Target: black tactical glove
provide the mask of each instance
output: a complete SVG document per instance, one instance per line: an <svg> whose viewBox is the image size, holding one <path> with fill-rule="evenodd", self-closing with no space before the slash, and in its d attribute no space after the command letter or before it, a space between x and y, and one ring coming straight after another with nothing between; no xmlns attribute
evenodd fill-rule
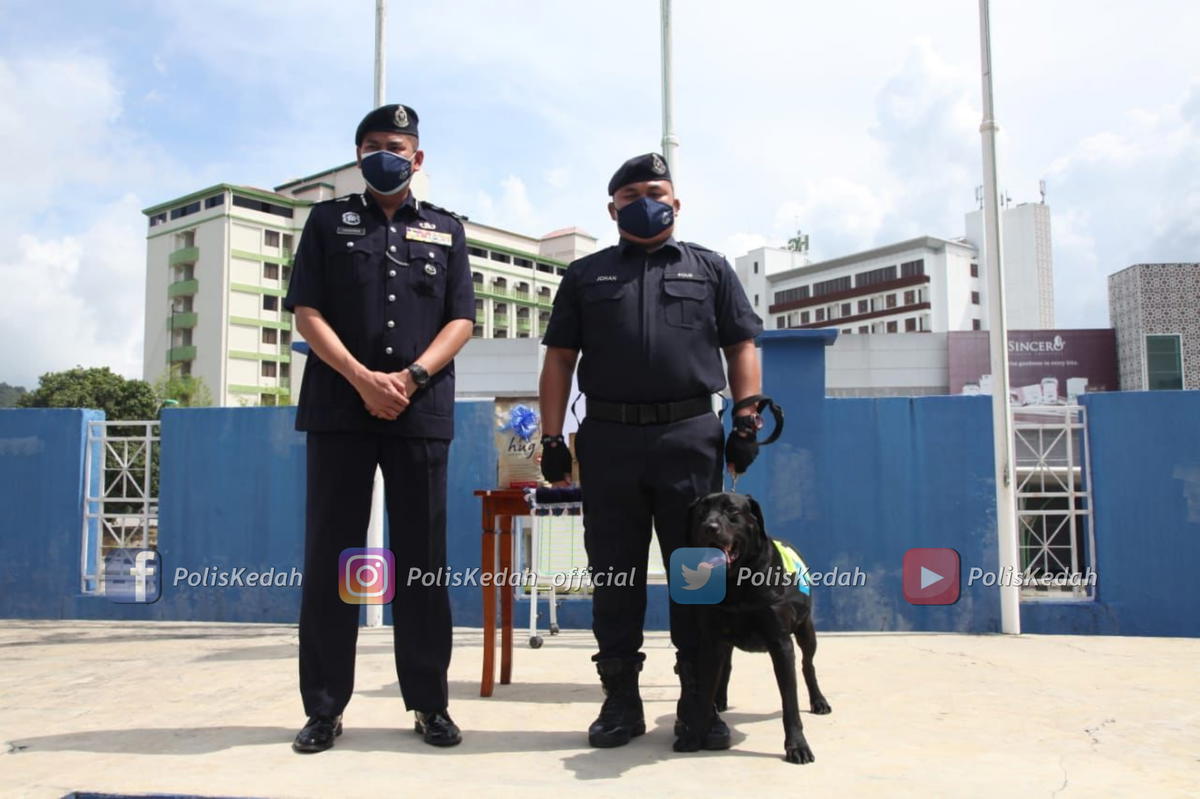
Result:
<svg viewBox="0 0 1200 799"><path fill-rule="evenodd" d="M725 453L726 462L734 467L735 474L741 474L745 472L758 455L759 445L756 437L758 430L761 426L761 418L756 414L734 416L733 427L726 442Z"/></svg>
<svg viewBox="0 0 1200 799"><path fill-rule="evenodd" d="M541 470L544 477L550 483L560 482L568 478L572 470L573 459L562 435L553 436L549 435L544 435L541 440L542 447Z"/></svg>

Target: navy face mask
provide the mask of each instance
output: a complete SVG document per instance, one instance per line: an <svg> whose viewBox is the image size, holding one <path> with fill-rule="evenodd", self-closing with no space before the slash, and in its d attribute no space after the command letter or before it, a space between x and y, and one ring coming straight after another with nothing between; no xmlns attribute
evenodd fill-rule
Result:
<svg viewBox="0 0 1200 799"><path fill-rule="evenodd" d="M652 239L674 224L674 211L671 206L648 197L642 197L617 211L617 223L620 229L634 236L641 238Z"/></svg>
<svg viewBox="0 0 1200 799"><path fill-rule="evenodd" d="M361 170L368 187L382 195L392 195L407 189L413 174L413 165L411 159L385 150L381 150L364 155L361 160Z"/></svg>

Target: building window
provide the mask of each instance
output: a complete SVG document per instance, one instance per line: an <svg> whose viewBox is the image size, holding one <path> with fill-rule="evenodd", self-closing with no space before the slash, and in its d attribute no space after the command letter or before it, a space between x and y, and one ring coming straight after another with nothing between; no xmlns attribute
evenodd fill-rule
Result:
<svg viewBox="0 0 1200 799"><path fill-rule="evenodd" d="M549 311L541 310L538 314L539 324L544 325L549 322L550 313Z"/></svg>
<svg viewBox="0 0 1200 799"><path fill-rule="evenodd" d="M499 316L507 316L507 304L505 303L498 302L494 304L494 315Z"/></svg>
<svg viewBox="0 0 1200 799"><path fill-rule="evenodd" d="M264 377L268 377L272 378L277 376L277 362L264 360L261 364L261 375Z"/></svg>
<svg viewBox="0 0 1200 799"><path fill-rule="evenodd" d="M820 322L825 320L825 308L818 308L815 312L815 321Z"/></svg>
<svg viewBox="0 0 1200 799"><path fill-rule="evenodd" d="M482 338L484 331L483 326L478 324L473 327L472 337L477 338Z"/></svg>
<svg viewBox="0 0 1200 799"><path fill-rule="evenodd" d="M1181 348L1181 337L1177 335L1147 335L1145 340L1147 372L1147 390L1183 390L1183 383Z"/></svg>
<svg viewBox="0 0 1200 799"><path fill-rule="evenodd" d="M286 283L290 281L292 269L289 265L281 265L281 280Z"/></svg>
<svg viewBox="0 0 1200 799"><path fill-rule="evenodd" d="M904 305L910 305L915 304L916 300L916 292L912 290L908 290L904 292Z"/></svg>
<svg viewBox="0 0 1200 799"><path fill-rule="evenodd" d="M498 252L491 252L490 255L491 260L507 264L511 263L511 257L506 254Z"/></svg>
<svg viewBox="0 0 1200 799"><path fill-rule="evenodd" d="M857 329L859 334L870 334L870 326L861 326Z"/></svg>
<svg viewBox="0 0 1200 799"><path fill-rule="evenodd" d="M499 290L504 290L507 285L506 279L502 277L495 277L492 282L492 288Z"/></svg>
<svg viewBox="0 0 1200 799"><path fill-rule="evenodd" d="M222 193L210 197L205 200L204 205L205 209L212 208L224 204L224 194Z"/></svg>
<svg viewBox="0 0 1200 799"><path fill-rule="evenodd" d="M291 332L287 330L280 331L280 343L286 347L290 347L291 341Z"/></svg>
<svg viewBox="0 0 1200 799"><path fill-rule="evenodd" d="M188 360L179 363L178 367L179 369L179 374L186 377L192 375L192 361Z"/></svg>
<svg viewBox="0 0 1200 799"><path fill-rule="evenodd" d="M536 270L540 272L549 273L553 274L555 270L553 266L539 262L536 265Z"/></svg>
<svg viewBox="0 0 1200 799"><path fill-rule="evenodd" d="M886 308L890 309L896 307L897 303L897 294L888 294L886 297Z"/></svg>
<svg viewBox="0 0 1200 799"><path fill-rule="evenodd" d="M278 331L273 328L262 328L262 344L275 345L278 343Z"/></svg>
<svg viewBox="0 0 1200 799"><path fill-rule="evenodd" d="M514 265L525 268L533 268L533 262L528 259L519 257L515 257L513 260Z"/></svg>
<svg viewBox="0 0 1200 799"><path fill-rule="evenodd" d="M482 273L478 272L472 272L472 280L474 284L478 285L482 285L484 280Z"/></svg>
<svg viewBox="0 0 1200 799"><path fill-rule="evenodd" d="M260 395L260 406L275 406L277 403L275 395L270 393L264 393Z"/></svg>
<svg viewBox="0 0 1200 799"><path fill-rule="evenodd" d="M277 248L280 246L281 236L278 231L270 230L264 230L264 246L273 248Z"/></svg>
<svg viewBox="0 0 1200 799"><path fill-rule="evenodd" d="M978 263L970 263L970 277L979 277L979 270Z"/></svg>
<svg viewBox="0 0 1200 799"><path fill-rule="evenodd" d="M900 268L901 270L901 277L910 277L924 275L924 265L923 258L911 261L902 263Z"/></svg>
<svg viewBox="0 0 1200 799"><path fill-rule="evenodd" d="M860 314L868 313L870 309L870 304L868 300L859 300L857 304L857 312Z"/></svg>
<svg viewBox="0 0 1200 799"><path fill-rule="evenodd" d="M166 222L168 217L166 212L161 212L163 213L156 214L150 217L148 226L153 227Z"/></svg>
<svg viewBox="0 0 1200 799"><path fill-rule="evenodd" d="M980 293L976 291L971 291L971 300L972 304L979 305L980 303Z"/></svg>
<svg viewBox="0 0 1200 799"><path fill-rule="evenodd" d="M200 201L197 201L184 206L170 210L170 217L172 220L176 219L199 212L201 209L201 205Z"/></svg>
<svg viewBox="0 0 1200 799"><path fill-rule="evenodd" d="M802 300L810 297L810 290L808 286L802 286L795 288L787 289L782 291L776 292L774 296L774 304L780 304Z"/></svg>
<svg viewBox="0 0 1200 799"><path fill-rule="evenodd" d="M852 279L849 275L845 277L832 279L818 282L813 284L812 292L814 297L827 295L852 289Z"/></svg>
<svg viewBox="0 0 1200 799"><path fill-rule="evenodd" d="M895 321L888 321L886 324L886 333L894 333L898 332L898 323Z"/></svg>
<svg viewBox="0 0 1200 799"><path fill-rule="evenodd" d="M800 315L800 324L808 324L810 321L810 311L802 311Z"/></svg>
<svg viewBox="0 0 1200 799"><path fill-rule="evenodd" d="M843 317L850 316L852 312L852 304L848 302L841 305L841 311L840 315Z"/></svg>
<svg viewBox="0 0 1200 799"><path fill-rule="evenodd" d="M981 320L977 319L972 319L972 329L977 331L981 329Z"/></svg>
<svg viewBox="0 0 1200 799"><path fill-rule="evenodd" d="M194 307L194 299L192 295L174 297L172 302L171 313L184 313L193 311Z"/></svg>
<svg viewBox="0 0 1200 799"><path fill-rule="evenodd" d="M841 330L842 334L852 334L854 330L850 329L843 329L845 330Z"/></svg>
<svg viewBox="0 0 1200 799"><path fill-rule="evenodd" d="M756 308L759 304L759 295L756 293L754 296L754 305Z"/></svg>
<svg viewBox="0 0 1200 799"><path fill-rule="evenodd" d="M473 246L468 246L467 251L469 256L473 256L481 258L487 258L488 254L487 250Z"/></svg>
<svg viewBox="0 0 1200 799"><path fill-rule="evenodd" d="M273 295L263 295L263 302L262 304L263 310L272 311L278 311L278 297Z"/></svg>
<svg viewBox="0 0 1200 799"><path fill-rule="evenodd" d="M567 270L566 267L555 267L555 273L560 276L565 275Z"/></svg>
<svg viewBox="0 0 1200 799"><path fill-rule="evenodd" d="M782 329L786 328L786 316L777 316L776 319L776 329Z"/></svg>
<svg viewBox="0 0 1200 799"><path fill-rule="evenodd" d="M908 318L904 320L905 322L905 332L913 332L917 331L917 318Z"/></svg>
<svg viewBox="0 0 1200 799"><path fill-rule="evenodd" d="M483 300L477 297L474 301L475 305L475 310L477 314L478 314L484 310L483 304Z"/></svg>
<svg viewBox="0 0 1200 799"><path fill-rule="evenodd" d="M191 248L195 246L195 230L189 230L175 234L175 248L180 249Z"/></svg>
<svg viewBox="0 0 1200 799"><path fill-rule="evenodd" d="M292 208L252 199L235 194L232 197L232 205L257 211L289 218L293 218L293 212Z"/></svg>
<svg viewBox="0 0 1200 799"><path fill-rule="evenodd" d="M541 286L538 290L538 298L545 300L549 300L551 297L551 291L550 287L546 286Z"/></svg>
<svg viewBox="0 0 1200 799"><path fill-rule="evenodd" d="M279 264L267 262L263 264L263 275L264 279L273 280L279 280L280 268Z"/></svg>
<svg viewBox="0 0 1200 799"><path fill-rule="evenodd" d="M854 281L855 287L863 287L892 281L896 279L896 266L890 266L867 271L855 275Z"/></svg>
<svg viewBox="0 0 1200 799"><path fill-rule="evenodd" d="M283 234L281 238L281 245L283 249L289 252L293 250L294 237L290 234Z"/></svg>
<svg viewBox="0 0 1200 799"><path fill-rule="evenodd" d="M504 339L508 337L507 330L506 328L496 328L493 334L493 338Z"/></svg>
<svg viewBox="0 0 1200 799"><path fill-rule="evenodd" d="M279 365L279 373L280 377L285 379L290 377L290 363L282 362Z"/></svg>
<svg viewBox="0 0 1200 799"><path fill-rule="evenodd" d="M527 297L529 295L529 291L530 287L528 283L524 282L518 282L514 287L515 292L519 295Z"/></svg>
<svg viewBox="0 0 1200 799"><path fill-rule="evenodd" d="M759 269L759 265L757 261L753 261L753 272L754 274L758 274Z"/></svg>

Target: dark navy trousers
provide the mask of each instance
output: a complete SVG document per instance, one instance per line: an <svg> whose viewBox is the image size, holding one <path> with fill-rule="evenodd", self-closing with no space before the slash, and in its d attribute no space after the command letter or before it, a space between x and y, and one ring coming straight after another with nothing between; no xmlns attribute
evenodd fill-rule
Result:
<svg viewBox="0 0 1200 799"><path fill-rule="evenodd" d="M646 574L652 526L657 533L664 564L669 565L671 552L687 543L687 515L693 499L722 489L724 429L717 415L709 413L674 423L639 426L585 418L576 436L576 452L580 466L586 551L593 573L636 571L632 585L596 585L593 595L593 630L600 650L593 659L644 660L641 650L646 603ZM690 657L699 638L692 606L670 603L671 641L684 657Z"/></svg>
<svg viewBox="0 0 1200 799"><path fill-rule="evenodd" d="M395 664L406 709L430 712L447 707L447 669L450 661L452 632L449 600L446 586L409 584L410 569L441 573L446 563L446 522L447 440L383 435L375 433L309 433L307 437L307 488L305 554L299 633L300 645L299 678L306 715L339 715L349 702L353 689L356 644L361 605L344 603L339 594L339 556L344 549L365 547L375 467L379 464L384 478L391 551L395 559L393 614Z"/></svg>

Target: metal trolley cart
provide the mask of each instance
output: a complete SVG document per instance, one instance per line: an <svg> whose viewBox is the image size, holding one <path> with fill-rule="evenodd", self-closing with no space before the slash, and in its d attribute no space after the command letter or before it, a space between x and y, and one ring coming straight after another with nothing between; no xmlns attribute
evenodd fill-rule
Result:
<svg viewBox="0 0 1200 799"><path fill-rule="evenodd" d="M536 649L542 647L543 639L538 630L538 597L540 588L549 590L549 635L558 635L557 612L557 593L560 589L583 590L589 585L586 572L587 560L583 539L582 506L582 493L579 487L558 488L542 487L527 489L525 497L531 508L527 548L519 562L523 562L530 577L527 584L530 604L529 629L529 646ZM518 538L524 545L525 535Z"/></svg>

